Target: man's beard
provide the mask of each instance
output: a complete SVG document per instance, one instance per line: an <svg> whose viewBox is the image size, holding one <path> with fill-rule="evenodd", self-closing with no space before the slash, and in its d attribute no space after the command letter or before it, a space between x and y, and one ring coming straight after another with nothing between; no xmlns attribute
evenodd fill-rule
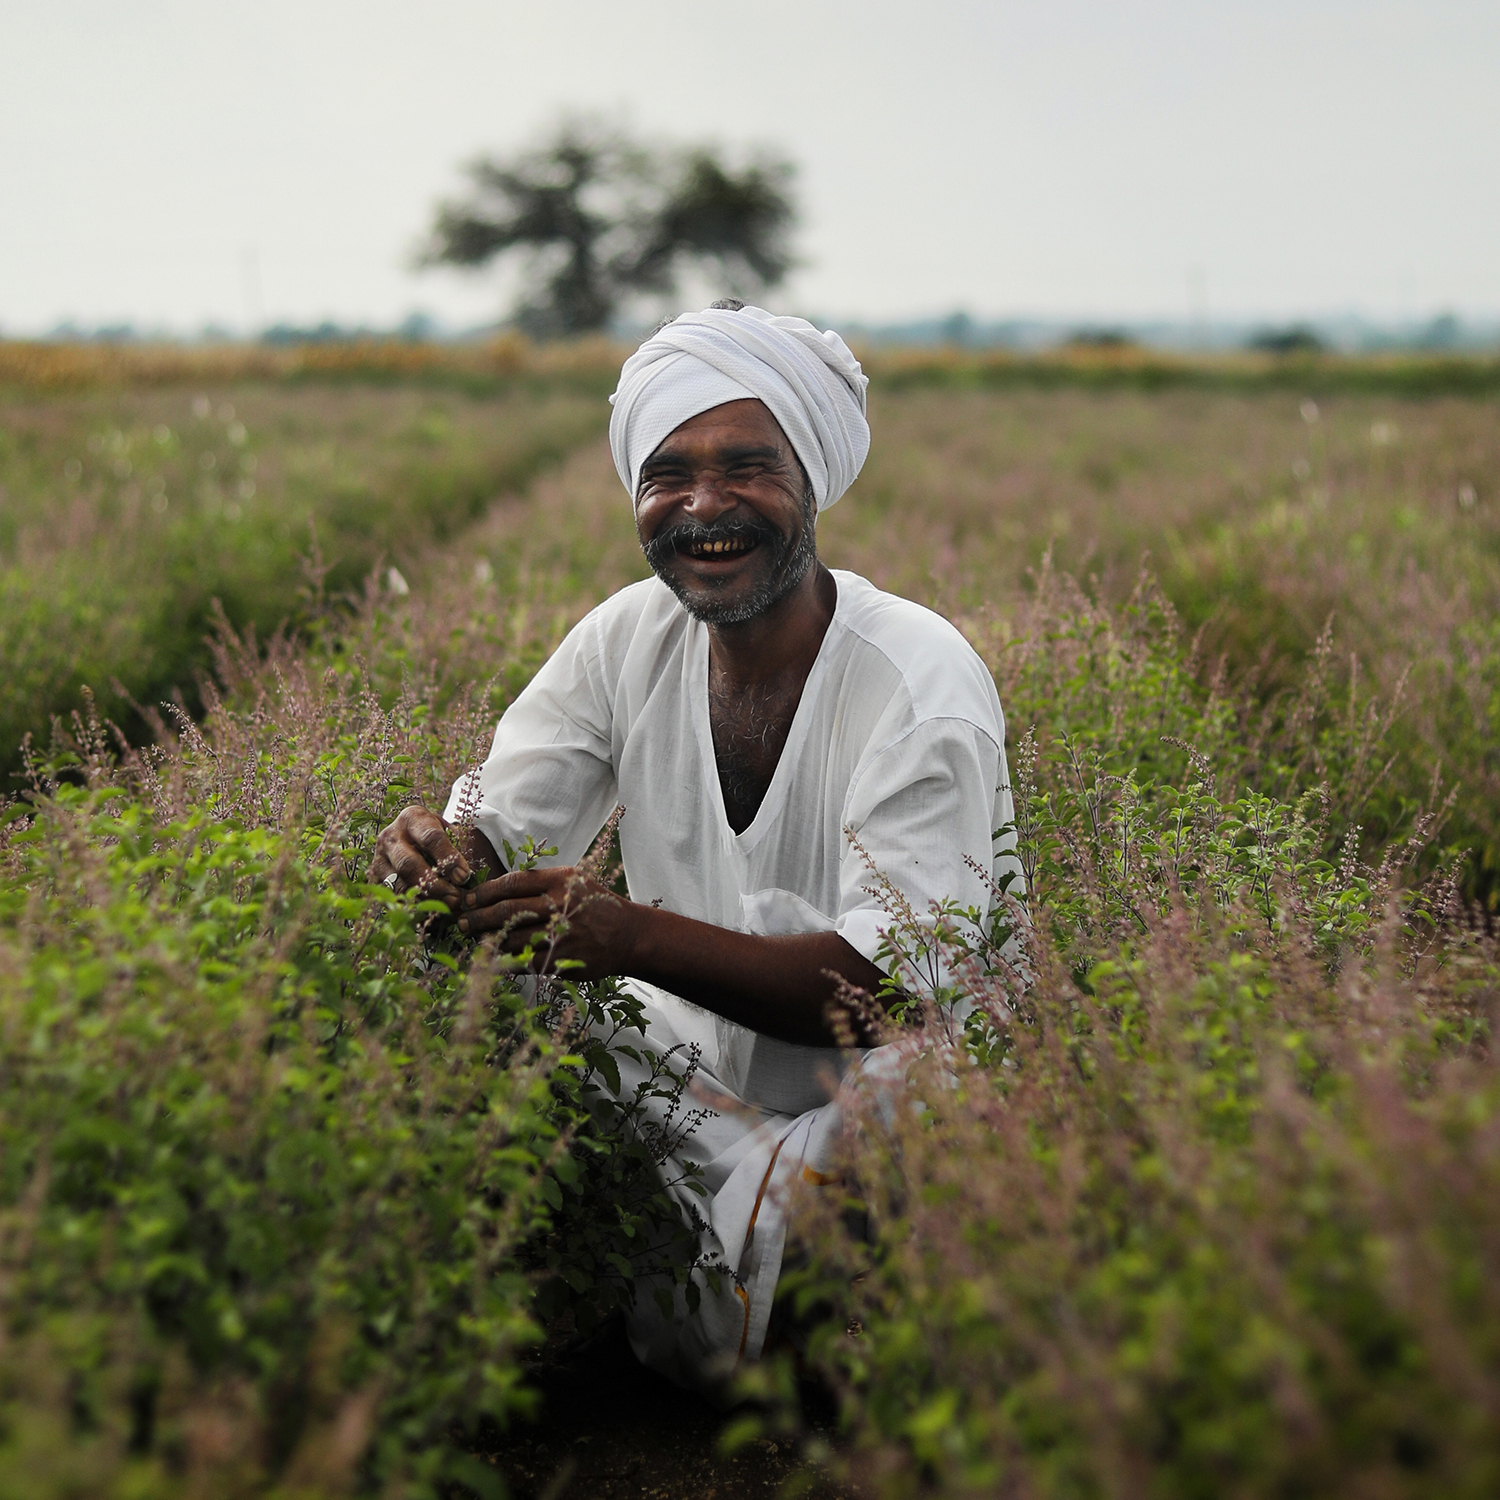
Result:
<svg viewBox="0 0 1500 1500"><path fill-rule="evenodd" d="M669 586L689 613L709 626L732 626L745 623L774 607L800 584L816 560L815 501L810 489L805 492L803 522L800 537L793 541L760 517L724 521L707 527L686 521L665 529L642 544L644 555L655 573ZM666 569L677 554L692 545L751 540L770 553L770 566L759 584L747 595L731 601L693 593Z"/></svg>

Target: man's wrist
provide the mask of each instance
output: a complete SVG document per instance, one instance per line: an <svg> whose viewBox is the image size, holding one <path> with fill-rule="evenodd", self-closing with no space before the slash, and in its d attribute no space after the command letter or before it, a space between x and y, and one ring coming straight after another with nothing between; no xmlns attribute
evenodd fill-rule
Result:
<svg viewBox="0 0 1500 1500"><path fill-rule="evenodd" d="M620 975L639 978L654 971L652 957L657 948L656 939L662 916L661 908L617 897L622 902L622 943L618 966Z"/></svg>

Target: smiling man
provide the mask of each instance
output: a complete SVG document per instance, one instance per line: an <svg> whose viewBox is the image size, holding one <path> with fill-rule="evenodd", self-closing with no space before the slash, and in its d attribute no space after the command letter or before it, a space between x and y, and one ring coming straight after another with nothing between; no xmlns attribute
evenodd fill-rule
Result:
<svg viewBox="0 0 1500 1500"><path fill-rule="evenodd" d="M649 1050L699 1049L698 1095L716 1109L681 1150L701 1167L706 1198L683 1192L684 1213L704 1216L703 1255L730 1268L721 1290L669 1319L644 1295L630 1317L630 1339L642 1360L683 1382L711 1380L761 1351L781 1263L789 1184L824 1182L839 1114L830 1087L851 1063L835 1046L829 1007L841 979L872 992L883 980L885 912L850 833L918 915L945 898L986 911L992 899L983 871L1014 859L992 836L1012 819L1001 710L991 676L963 637L940 616L818 562L815 521L853 482L869 450L864 374L837 334L735 302L666 323L623 366L609 438L654 578L624 589L583 619L501 719L480 779L476 828L460 831L427 810L409 806L380 837L373 875L399 888L415 884L449 902L469 933L499 932L513 950L564 904L571 914L556 956L579 963L578 976L620 975L645 1004ZM575 867L617 803L628 900L609 894ZM494 851L530 836L559 850L550 868L505 874L464 892L472 862L503 868ZM622 1087L627 1098L643 1074L622 1055Z"/></svg>

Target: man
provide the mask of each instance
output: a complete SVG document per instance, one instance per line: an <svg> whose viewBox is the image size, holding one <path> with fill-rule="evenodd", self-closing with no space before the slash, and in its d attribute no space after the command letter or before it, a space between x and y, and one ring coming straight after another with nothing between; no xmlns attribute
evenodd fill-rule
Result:
<svg viewBox="0 0 1500 1500"><path fill-rule="evenodd" d="M872 892L867 856L922 918L944 897L987 911L994 831L1012 822L1001 709L990 674L959 632L935 614L817 561L815 519L851 485L869 449L864 374L843 341L803 321L730 302L666 323L625 363L613 402L610 443L654 578L624 589L583 619L501 719L477 786L481 800L466 858L433 813L410 806L380 837L372 876L400 888L416 883L450 903L468 933L500 932L513 951L566 903L570 914L556 957L575 961L577 977L620 975L645 1003L652 1052L696 1044L702 1053L695 1090L717 1109L681 1149L703 1168L704 1255L730 1267L721 1292L668 1319L644 1296L628 1322L637 1355L682 1382L709 1380L760 1354L782 1259L786 1192L793 1181L823 1183L839 1115L829 1085L847 1068L828 1015L840 979L872 993L881 983L886 912ZM630 900L614 897L575 867L618 802L626 808L618 833ZM471 859L502 869L494 851L530 836L559 850L551 867L500 875L465 893ZM621 1057L622 1087L628 1098L640 1074Z"/></svg>

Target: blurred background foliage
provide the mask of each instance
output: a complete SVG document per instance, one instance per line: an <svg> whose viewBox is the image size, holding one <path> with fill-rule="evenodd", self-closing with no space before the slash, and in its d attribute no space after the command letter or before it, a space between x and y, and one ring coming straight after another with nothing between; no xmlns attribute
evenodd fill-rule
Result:
<svg viewBox="0 0 1500 1500"><path fill-rule="evenodd" d="M764 153L737 169L714 146L651 147L621 130L574 120L538 146L507 158L482 157L470 165L471 196L440 207L422 258L426 264L479 268L511 252L522 252L527 286L511 315L514 325L530 335L553 337L599 332L615 325L631 299L672 294L686 270L711 275L715 284L744 299L781 283L794 263L789 241L796 217L790 162Z"/></svg>

